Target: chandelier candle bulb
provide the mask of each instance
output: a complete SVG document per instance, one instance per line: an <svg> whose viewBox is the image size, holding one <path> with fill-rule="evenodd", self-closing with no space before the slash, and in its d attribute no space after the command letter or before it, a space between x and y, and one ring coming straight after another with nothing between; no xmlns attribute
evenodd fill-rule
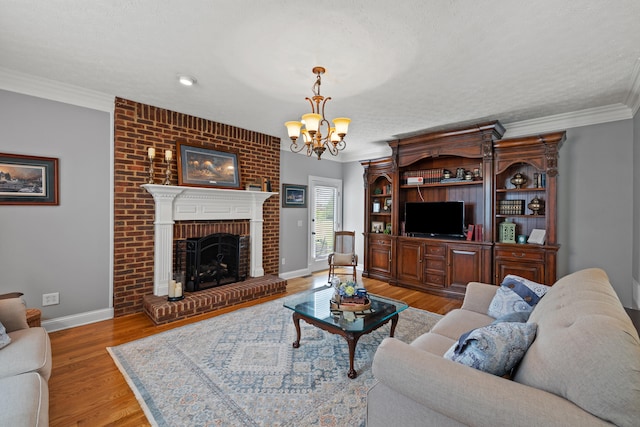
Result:
<svg viewBox="0 0 640 427"><path fill-rule="evenodd" d="M336 129L335 127L331 127L330 130L330 138L334 145L341 141L339 140L341 139L339 135L336 131Z"/></svg>
<svg viewBox="0 0 640 427"><path fill-rule="evenodd" d="M302 123L298 121L289 121L284 123L287 128L288 132L288 136L294 141L299 137L301 128L302 128Z"/></svg>
<svg viewBox="0 0 640 427"><path fill-rule="evenodd" d="M302 132L303 138L305 145L306 145L310 144L311 140L311 136L310 136L308 131L305 129L303 129Z"/></svg>
<svg viewBox="0 0 640 427"><path fill-rule="evenodd" d="M155 148L150 147L149 149L148 147L148 156L151 160L155 158Z"/></svg>
<svg viewBox="0 0 640 427"><path fill-rule="evenodd" d="M166 150L165 153L165 157L166 161L170 161L172 158L172 151L170 150Z"/></svg>
<svg viewBox="0 0 640 427"><path fill-rule="evenodd" d="M342 138L346 135L348 131L348 127L351 121L349 118L337 118L333 120L337 134Z"/></svg>
<svg viewBox="0 0 640 427"><path fill-rule="evenodd" d="M302 116L302 120L305 124L305 126L309 133L312 135L317 132L318 132L320 123L323 117L319 114L309 113Z"/></svg>

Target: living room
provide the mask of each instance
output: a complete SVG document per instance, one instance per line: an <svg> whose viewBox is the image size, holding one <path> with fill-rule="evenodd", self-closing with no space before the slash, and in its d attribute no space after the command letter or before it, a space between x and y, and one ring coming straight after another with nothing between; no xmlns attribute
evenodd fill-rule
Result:
<svg viewBox="0 0 640 427"><path fill-rule="evenodd" d="M140 224L132 226L129 236L118 236L118 232L131 225L118 223L120 197L124 192L116 179L127 174L118 156L117 101L133 103L142 109L163 109L162 105L127 98L123 93L108 93L48 78L46 74L30 73L28 62L18 63L16 54L0 62L0 133L3 153L59 158L60 201L58 206L1 206L2 237L0 247L1 292L22 291L28 305L42 310L42 323L48 331L63 330L133 312L114 308L114 300L118 294L116 283L124 277L132 282L125 285L133 288L148 286L153 280L153 267L149 237L153 229L153 218L146 210ZM640 68L636 62L617 78L624 82L625 92L612 95L610 103L505 122L506 131L521 135L561 130L567 130L567 139L559 153L558 229L559 233L558 277L586 267L600 267L606 271L623 305L638 308L640 304L640 196L635 189L640 185L640 113ZM269 173L279 193L283 183L307 184L309 175L340 179L349 201L343 204L343 229L357 231L356 251L363 260L364 194L361 160L383 156L389 151L386 142L401 132L370 141L371 150L358 152L349 147L336 158L326 155L320 160L291 153L285 130L277 135L264 134L273 142L278 160L271 172L244 171L243 185ZM271 238L273 251L265 255L267 271L285 278L308 275L309 220L307 209L281 209L279 197L268 202L269 219L278 225ZM137 178L146 174L148 142L133 136L131 156ZM307 85L289 89L295 94L287 95L295 111L306 112ZM133 267L118 264L119 257L126 256L134 261L143 252L142 274ZM236 132L254 132L227 122L228 112L220 112L220 118L209 116L208 121L227 124ZM60 304L42 306L42 294L59 292ZM125 253L118 239L144 239L139 249L128 246ZM434 125L442 126L462 121L481 119L481 115L461 117L451 113L451 121ZM134 196L149 208L153 198L139 188ZM334 96L329 108L341 101L328 81L324 92ZM497 109L491 112L491 119L500 120L510 112ZM176 149L163 140L157 144L158 150ZM302 66L310 83L313 76L308 72L315 63ZM175 90L174 96L188 98L193 95ZM356 136L360 125L355 119L351 130ZM409 133L424 130L426 126L402 130ZM255 88L260 96L246 99L247 103L256 102L263 94ZM182 115L201 118L189 112L169 110ZM340 73L338 63L330 71ZM418 81L406 85L415 90ZM260 157L256 151L244 155ZM158 184L163 170L158 170ZM252 91L244 88L243 96Z"/></svg>
<svg viewBox="0 0 640 427"><path fill-rule="evenodd" d="M113 221L114 185L112 179L116 165L113 141L115 96L7 68L2 69L3 108L3 152L60 158L60 205L56 207L7 206L1 210L2 224L12 224L12 228L3 230L2 260L3 288L10 290L21 289L30 305L41 308L43 321L53 330L111 317L113 305L114 260ZM638 276L640 232L635 211L640 201L634 190L640 140L638 128L638 71L638 67L626 70L624 87L628 90L615 104L506 124L507 132L523 134L567 129L567 139L559 154L558 240L560 244L558 276L595 264L606 269L624 305L637 307L640 299ZM325 154L321 161L290 153L282 126L279 172L275 179L280 183L307 184L309 175L341 179L349 202L344 204L343 229L357 231L356 251L362 261L364 202L361 160L386 155L385 142L368 144L366 154L347 149L336 158ZM279 253L270 269L285 278L308 273L308 214L306 209L279 209ZM60 292L60 305L41 307L41 295ZM300 96L292 96L293 109L304 109L305 90L299 88ZM152 144L142 142L138 148L140 156ZM243 185L257 176L247 169ZM349 136L358 134L358 124L354 122ZM41 248L36 254L31 249L36 243ZM144 159L139 158L139 168L144 168ZM307 71L302 80L314 77ZM337 98L328 103L329 107L338 102ZM505 120L497 115L490 119ZM134 280L149 280L143 276Z"/></svg>

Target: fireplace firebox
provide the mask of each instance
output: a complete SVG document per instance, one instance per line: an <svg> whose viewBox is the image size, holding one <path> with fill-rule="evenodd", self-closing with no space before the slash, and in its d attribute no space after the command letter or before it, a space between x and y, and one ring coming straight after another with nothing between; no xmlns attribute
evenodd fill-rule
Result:
<svg viewBox="0 0 640 427"><path fill-rule="evenodd" d="M245 280L247 276L249 237L225 233L217 233L199 238L192 238L176 241L176 263L178 271L184 271L185 277L185 291L192 292Z"/></svg>

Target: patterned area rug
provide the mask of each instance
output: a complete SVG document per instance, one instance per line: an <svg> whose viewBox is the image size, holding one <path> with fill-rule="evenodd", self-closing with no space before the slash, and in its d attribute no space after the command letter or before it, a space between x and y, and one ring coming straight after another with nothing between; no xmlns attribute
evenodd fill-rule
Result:
<svg viewBox="0 0 640 427"><path fill-rule="evenodd" d="M296 335L292 319L292 311L283 307L282 298L107 349L138 399L152 425L167 426L365 426L366 392L375 382L370 367L378 344L389 334L390 323L360 339L356 347L355 366L358 376L354 381L348 378L348 347L344 338L326 332L301 321L302 336L299 349L291 347ZM441 316L421 310L410 308L401 313L395 336L408 343L430 329Z"/></svg>

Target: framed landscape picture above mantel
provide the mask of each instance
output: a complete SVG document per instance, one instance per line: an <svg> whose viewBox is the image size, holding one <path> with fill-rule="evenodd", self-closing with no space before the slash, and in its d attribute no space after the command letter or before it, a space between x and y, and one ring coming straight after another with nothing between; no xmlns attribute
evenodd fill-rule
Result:
<svg viewBox="0 0 640 427"><path fill-rule="evenodd" d="M58 205L58 158L53 158L0 153L0 205Z"/></svg>
<svg viewBox="0 0 640 427"><path fill-rule="evenodd" d="M237 153L233 152L220 151L186 143L177 142L178 185L183 186L210 187L236 189L240 188L240 173Z"/></svg>

